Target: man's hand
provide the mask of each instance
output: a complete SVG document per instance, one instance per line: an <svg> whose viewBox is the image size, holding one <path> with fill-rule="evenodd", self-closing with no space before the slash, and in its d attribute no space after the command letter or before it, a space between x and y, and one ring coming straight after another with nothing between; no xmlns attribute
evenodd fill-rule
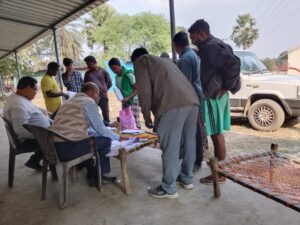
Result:
<svg viewBox="0 0 300 225"><path fill-rule="evenodd" d="M116 121L111 121L113 122L109 122L109 127L118 127L119 125L120 124Z"/></svg>
<svg viewBox="0 0 300 225"><path fill-rule="evenodd" d="M62 96L66 99L70 98L69 97L69 94L65 92L62 92Z"/></svg>
<svg viewBox="0 0 300 225"><path fill-rule="evenodd" d="M149 128L153 128L153 123L151 118L150 117L146 119L145 120L145 126Z"/></svg>

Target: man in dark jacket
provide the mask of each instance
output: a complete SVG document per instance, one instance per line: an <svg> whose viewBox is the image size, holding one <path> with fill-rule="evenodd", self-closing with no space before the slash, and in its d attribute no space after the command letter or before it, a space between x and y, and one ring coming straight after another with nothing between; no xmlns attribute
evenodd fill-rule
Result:
<svg viewBox="0 0 300 225"><path fill-rule="evenodd" d="M214 153L217 158L220 161L225 159L226 155L225 139L223 133L230 130L230 108L229 95L228 91L234 93L239 90L240 86L239 74L240 66L239 60L235 57L231 47L219 39L210 34L209 24L205 20L201 19L195 22L188 30L193 44L197 46L198 50L198 54L201 60L201 81L203 89L203 92L206 98L204 102L204 110L203 114L207 135L211 136L214 147ZM212 184L212 176L208 176L200 180L201 183L208 184ZM218 182L224 182L226 178L220 177Z"/></svg>

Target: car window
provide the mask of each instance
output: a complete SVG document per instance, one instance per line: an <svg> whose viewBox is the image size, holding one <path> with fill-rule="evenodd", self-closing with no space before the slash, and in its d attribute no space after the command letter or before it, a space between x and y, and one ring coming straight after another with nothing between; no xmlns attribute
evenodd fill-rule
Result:
<svg viewBox="0 0 300 225"><path fill-rule="evenodd" d="M268 70L264 65L257 57L256 55L250 52L246 52L238 51L234 53L240 58L241 62L241 73L247 75L255 74L260 73L268 72Z"/></svg>

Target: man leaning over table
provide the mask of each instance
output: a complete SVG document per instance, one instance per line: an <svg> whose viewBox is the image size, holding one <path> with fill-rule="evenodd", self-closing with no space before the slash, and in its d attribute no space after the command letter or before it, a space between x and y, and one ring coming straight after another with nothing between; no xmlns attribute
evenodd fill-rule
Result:
<svg viewBox="0 0 300 225"><path fill-rule="evenodd" d="M110 173L110 158L105 156L110 150L112 140L119 140L120 136L109 130L104 124L99 112L97 103L99 102L99 89L95 83L88 82L83 85L80 93L75 94L75 96L65 102L59 109L51 127L54 130L60 133L64 136L70 139L78 140L90 136L95 136L96 149L100 157L100 162L102 175L102 183L110 183L115 182L116 177L111 177L103 174ZM56 147L58 156L61 161L68 161L84 155L90 151L89 143L88 139L79 144L68 143L64 142L56 142ZM88 172L87 175L87 181L90 186L95 186L97 182L96 168L94 166L93 160L89 160L86 164Z"/></svg>
<svg viewBox="0 0 300 225"><path fill-rule="evenodd" d="M195 137L196 131L196 125L199 106L199 100L193 88L189 82L177 67L172 61L163 59L157 56L149 55L147 50L143 48L138 48L133 51L132 56L136 80L136 86L139 94L140 104L145 121L145 125L149 128L153 126L150 114L151 110L155 118L154 124L157 129L158 134L162 151L162 157L163 175L161 185L149 189L149 194L154 197L159 198L177 198L178 196L176 185L176 180L184 189L193 189L192 179L193 175L193 167L195 160L196 141ZM183 150L183 159L180 173L178 176L179 154L181 146Z"/></svg>

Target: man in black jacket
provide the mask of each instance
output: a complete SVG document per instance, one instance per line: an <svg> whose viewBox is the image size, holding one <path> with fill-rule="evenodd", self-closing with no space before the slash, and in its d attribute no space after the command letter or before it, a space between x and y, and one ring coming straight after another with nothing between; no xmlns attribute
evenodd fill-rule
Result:
<svg viewBox="0 0 300 225"><path fill-rule="evenodd" d="M240 80L239 76L240 68L239 58L235 57L231 47L219 39L210 34L209 24L205 20L201 19L196 21L188 30L193 44L197 46L198 50L198 54L201 60L201 81L204 94L206 98L204 102L204 110L203 115L207 133L212 139L214 147L214 153L218 160L220 161L225 159L226 155L225 139L223 133L230 130L230 104L228 91L234 93L238 91L240 87ZM212 176L208 176L200 180L201 183L208 184L212 184ZM220 177L218 182L224 182L226 178Z"/></svg>

